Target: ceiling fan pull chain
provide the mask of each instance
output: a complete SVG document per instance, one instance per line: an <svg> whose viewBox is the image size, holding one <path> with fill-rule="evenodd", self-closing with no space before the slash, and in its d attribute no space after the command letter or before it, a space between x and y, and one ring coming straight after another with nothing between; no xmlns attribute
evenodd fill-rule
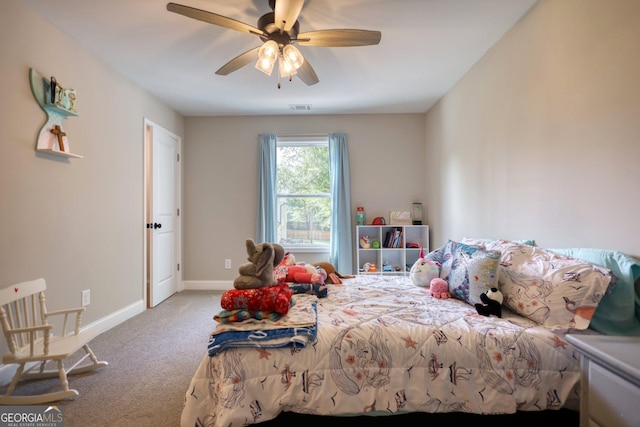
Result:
<svg viewBox="0 0 640 427"><path fill-rule="evenodd" d="M281 87L280 78L281 80L280 73L280 69L279 71L280 64L278 60L277 80L277 86L279 90Z"/></svg>

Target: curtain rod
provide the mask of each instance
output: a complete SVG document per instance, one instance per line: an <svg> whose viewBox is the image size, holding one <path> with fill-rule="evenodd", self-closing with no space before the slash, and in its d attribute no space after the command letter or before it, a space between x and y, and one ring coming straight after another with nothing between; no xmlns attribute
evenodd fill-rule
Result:
<svg viewBox="0 0 640 427"><path fill-rule="evenodd" d="M277 134L278 139L279 138L326 138L329 134L329 132L325 133L309 134Z"/></svg>

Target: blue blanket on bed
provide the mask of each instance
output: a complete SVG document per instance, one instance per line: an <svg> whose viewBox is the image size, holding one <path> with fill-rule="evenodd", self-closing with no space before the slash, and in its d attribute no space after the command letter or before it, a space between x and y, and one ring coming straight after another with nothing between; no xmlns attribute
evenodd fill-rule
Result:
<svg viewBox="0 0 640 427"><path fill-rule="evenodd" d="M314 325L306 326L287 327L270 329L263 324L256 324L255 329L243 331L232 330L210 335L208 346L208 355L212 356L228 348L239 347L273 348L278 347L304 347L309 343L315 341L317 333L317 308L315 303L312 304L315 317Z"/></svg>

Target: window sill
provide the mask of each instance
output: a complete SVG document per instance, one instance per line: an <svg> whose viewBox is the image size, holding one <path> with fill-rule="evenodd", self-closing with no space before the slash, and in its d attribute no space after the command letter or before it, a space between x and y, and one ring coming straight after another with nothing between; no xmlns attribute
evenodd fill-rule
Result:
<svg viewBox="0 0 640 427"><path fill-rule="evenodd" d="M299 253L330 253L330 247L307 246L301 245L282 245L285 251Z"/></svg>

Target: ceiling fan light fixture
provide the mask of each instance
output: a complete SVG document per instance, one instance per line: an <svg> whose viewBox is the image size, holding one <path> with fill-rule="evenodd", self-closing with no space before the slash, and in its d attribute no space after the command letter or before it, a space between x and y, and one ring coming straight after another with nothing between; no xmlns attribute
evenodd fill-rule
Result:
<svg viewBox="0 0 640 427"><path fill-rule="evenodd" d="M296 70L302 66L304 62L304 58L300 52L294 45L288 44L282 50L282 55L285 61L291 64Z"/></svg>
<svg viewBox="0 0 640 427"><path fill-rule="evenodd" d="M275 61L268 58L259 58L256 64L255 63L255 68L259 70L269 76L271 75L274 67Z"/></svg>
<svg viewBox="0 0 640 427"><path fill-rule="evenodd" d="M259 70L268 75L271 75L274 65L279 55L279 47L277 43L273 40L269 40L262 45L258 51L258 60L256 63L255 67Z"/></svg>
<svg viewBox="0 0 640 427"><path fill-rule="evenodd" d="M280 77L283 78L290 78L294 75L297 74L297 70L295 66L291 63L281 57L279 60L278 68L279 68Z"/></svg>

